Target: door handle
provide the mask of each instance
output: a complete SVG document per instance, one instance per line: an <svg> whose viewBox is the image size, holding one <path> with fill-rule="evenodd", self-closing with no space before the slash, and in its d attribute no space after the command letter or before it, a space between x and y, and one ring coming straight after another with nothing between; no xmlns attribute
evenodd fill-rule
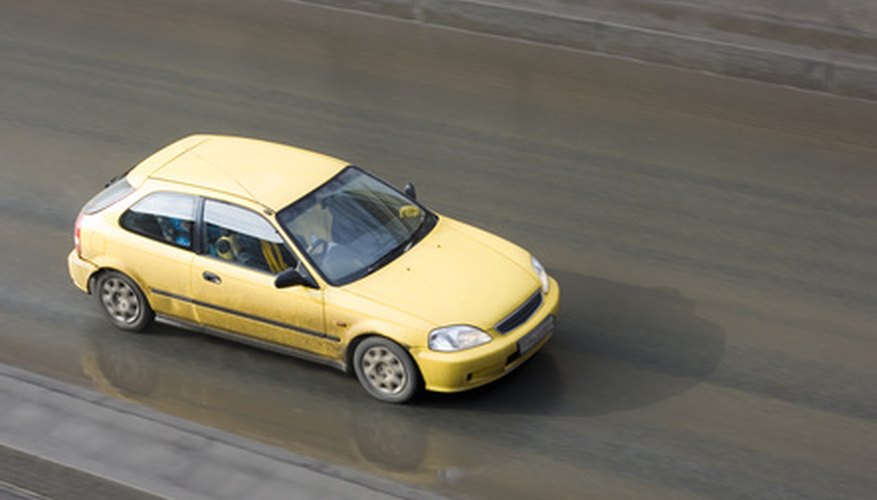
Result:
<svg viewBox="0 0 877 500"><path fill-rule="evenodd" d="M214 273L209 271L204 271L202 274L202 278L207 281L216 284L221 284L222 281L220 277Z"/></svg>

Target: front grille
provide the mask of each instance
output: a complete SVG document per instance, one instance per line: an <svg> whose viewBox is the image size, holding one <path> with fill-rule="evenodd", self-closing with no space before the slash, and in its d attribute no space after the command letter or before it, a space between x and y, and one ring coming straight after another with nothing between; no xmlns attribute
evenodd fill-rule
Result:
<svg viewBox="0 0 877 500"><path fill-rule="evenodd" d="M539 290L533 295L527 301L506 318L496 324L495 329L502 334L504 334L512 330L527 321L531 316L542 304L543 298Z"/></svg>

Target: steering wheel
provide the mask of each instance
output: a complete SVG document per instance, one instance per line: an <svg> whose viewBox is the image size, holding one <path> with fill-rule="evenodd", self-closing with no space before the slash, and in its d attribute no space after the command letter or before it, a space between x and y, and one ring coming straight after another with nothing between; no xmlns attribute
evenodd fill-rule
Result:
<svg viewBox="0 0 877 500"><path fill-rule="evenodd" d="M326 240L319 238L313 237L311 241L306 249L306 253L315 259L323 257L328 247L328 244Z"/></svg>

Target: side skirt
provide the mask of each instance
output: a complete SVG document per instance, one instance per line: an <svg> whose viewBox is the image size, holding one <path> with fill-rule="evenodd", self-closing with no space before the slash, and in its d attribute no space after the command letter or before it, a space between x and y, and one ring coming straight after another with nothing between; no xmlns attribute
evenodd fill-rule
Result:
<svg viewBox="0 0 877 500"><path fill-rule="evenodd" d="M306 351L243 335L212 327L208 327L189 321L156 313L155 320L168 325L198 332L263 349L329 366L347 372L346 363L328 359Z"/></svg>

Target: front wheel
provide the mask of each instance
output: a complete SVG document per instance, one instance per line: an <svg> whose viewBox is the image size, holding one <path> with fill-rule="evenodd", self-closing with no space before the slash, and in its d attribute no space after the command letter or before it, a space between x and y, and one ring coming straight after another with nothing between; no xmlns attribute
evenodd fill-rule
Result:
<svg viewBox="0 0 877 500"><path fill-rule="evenodd" d="M121 273L114 271L106 271L100 275L96 281L96 295L100 304L114 325L123 330L135 332L143 330L152 319L154 315L153 311L140 288L132 279Z"/></svg>
<svg viewBox="0 0 877 500"><path fill-rule="evenodd" d="M417 393L420 383L420 374L414 362L406 351L402 347L388 339L380 337L369 337L357 345L354 354L354 368L358 379L367 392L377 399L387 402L396 403L403 403L408 401Z"/></svg>

